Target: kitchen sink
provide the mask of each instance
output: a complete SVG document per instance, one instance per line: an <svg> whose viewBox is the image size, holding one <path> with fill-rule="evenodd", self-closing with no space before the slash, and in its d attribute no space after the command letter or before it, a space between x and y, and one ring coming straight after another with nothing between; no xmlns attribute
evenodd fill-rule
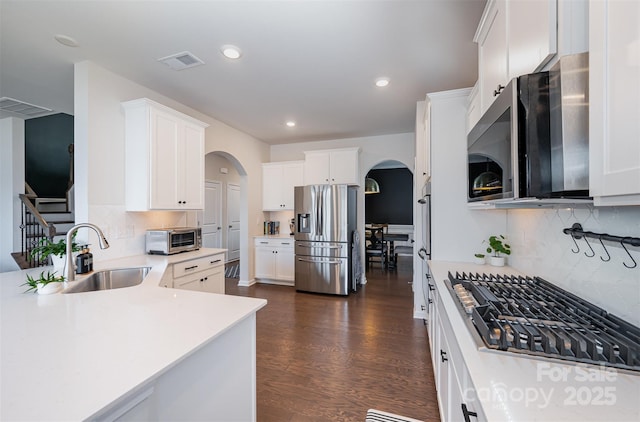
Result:
<svg viewBox="0 0 640 422"><path fill-rule="evenodd" d="M115 289L135 286L140 284L152 267L132 267L130 268L123 268L103 270L95 272L86 278L73 283L68 287L61 293L76 293L103 290Z"/></svg>

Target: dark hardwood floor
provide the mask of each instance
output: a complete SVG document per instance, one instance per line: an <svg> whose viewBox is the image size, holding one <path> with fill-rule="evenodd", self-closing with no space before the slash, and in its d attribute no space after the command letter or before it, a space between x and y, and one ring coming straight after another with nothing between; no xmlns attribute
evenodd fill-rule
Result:
<svg viewBox="0 0 640 422"><path fill-rule="evenodd" d="M314 421L364 421L368 409L372 408L426 421L439 421L439 416L426 328L422 320L413 319L412 310L413 299L410 282L412 275L410 258L403 258L397 271L384 272L377 267L367 273L368 284L356 293L346 297L342 297L296 292L293 287L259 284L249 287L236 287L237 280L228 279L226 284L227 294L266 298L269 304L257 314L257 418L259 422Z"/></svg>

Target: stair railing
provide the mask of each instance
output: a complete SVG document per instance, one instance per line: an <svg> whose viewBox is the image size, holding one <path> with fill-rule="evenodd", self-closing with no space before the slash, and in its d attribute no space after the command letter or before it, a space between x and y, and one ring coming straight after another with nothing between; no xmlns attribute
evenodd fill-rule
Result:
<svg viewBox="0 0 640 422"><path fill-rule="evenodd" d="M46 238L52 241L56 233L56 229L54 225L46 222L31 200L37 196L28 192L28 194L18 194L22 203L22 213L20 229L21 229L21 254L31 268L49 264L46 262L42 262L39 256L31 257L31 252L39 243L42 239Z"/></svg>

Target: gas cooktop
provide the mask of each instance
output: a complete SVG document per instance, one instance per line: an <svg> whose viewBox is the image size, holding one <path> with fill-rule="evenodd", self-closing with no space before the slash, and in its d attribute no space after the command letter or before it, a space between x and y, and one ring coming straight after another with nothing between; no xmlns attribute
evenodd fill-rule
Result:
<svg viewBox="0 0 640 422"><path fill-rule="evenodd" d="M640 372L640 328L613 315L585 300L558 287L539 277L529 277L486 274L449 273L450 291L458 299L463 316L471 322L487 347L493 349L607 366Z"/></svg>

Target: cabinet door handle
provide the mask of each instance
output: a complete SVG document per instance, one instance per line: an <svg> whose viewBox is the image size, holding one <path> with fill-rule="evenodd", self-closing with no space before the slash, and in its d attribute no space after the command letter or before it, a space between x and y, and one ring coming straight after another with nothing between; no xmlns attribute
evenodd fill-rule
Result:
<svg viewBox="0 0 640 422"><path fill-rule="evenodd" d="M433 300L432 299L428 299L428 303L431 304L433 304Z"/></svg>
<svg viewBox="0 0 640 422"><path fill-rule="evenodd" d="M493 95L494 97L499 95L501 92L505 87L500 84L499 84L496 90L494 90Z"/></svg>
<svg viewBox="0 0 640 422"><path fill-rule="evenodd" d="M222 260L220 259L216 259L218 260L210 261L210 264L214 264L219 262Z"/></svg>
<svg viewBox="0 0 640 422"><path fill-rule="evenodd" d="M448 361L447 354L447 352L441 349L440 352L441 357L441 361L444 362Z"/></svg>
<svg viewBox="0 0 640 422"><path fill-rule="evenodd" d="M470 419L471 416L477 418L477 412L473 412L468 410L466 404L462 402L461 406L465 422L471 422Z"/></svg>
<svg viewBox="0 0 640 422"><path fill-rule="evenodd" d="M435 290L434 286L430 283L429 282L428 287L429 291L433 291Z"/></svg>
<svg viewBox="0 0 640 422"><path fill-rule="evenodd" d="M186 266L185 271L194 269L198 267L198 265L194 265L194 266L187 267Z"/></svg>

